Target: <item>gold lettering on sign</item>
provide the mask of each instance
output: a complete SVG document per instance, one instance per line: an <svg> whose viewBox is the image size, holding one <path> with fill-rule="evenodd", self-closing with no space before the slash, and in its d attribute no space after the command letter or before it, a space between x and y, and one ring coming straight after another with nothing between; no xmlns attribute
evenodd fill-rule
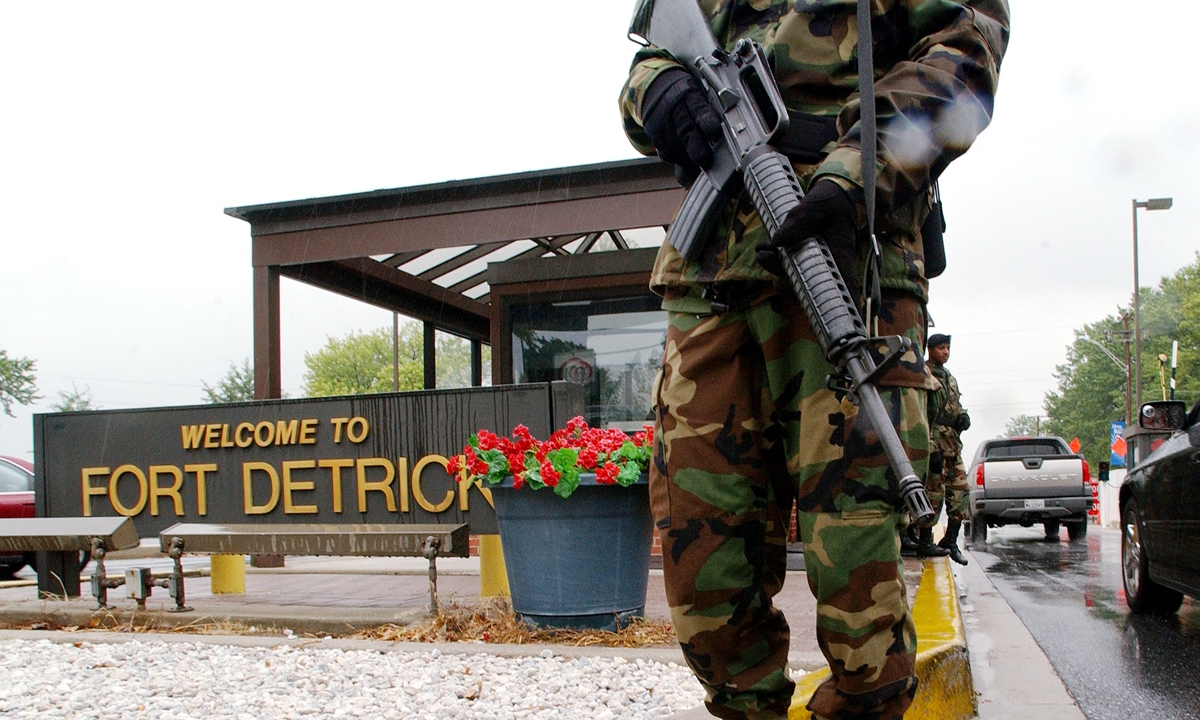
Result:
<svg viewBox="0 0 1200 720"><path fill-rule="evenodd" d="M82 498L83 516L88 517L92 515L91 497L96 496L103 496L107 494L107 486L99 487L91 485L91 477L96 476L108 475L110 472L110 468L106 467L81 468Z"/></svg>
<svg viewBox="0 0 1200 720"><path fill-rule="evenodd" d="M406 513L410 511L409 492L408 458L402 456L397 459L397 471L398 487L400 499L399 505L401 513Z"/></svg>
<svg viewBox="0 0 1200 720"><path fill-rule="evenodd" d="M244 510L246 515L266 514L272 511L278 503L280 496L280 481L278 473L271 464L263 462L244 462L243 466ZM262 505L254 505L253 500L253 475L255 471L267 473L270 484L270 499Z"/></svg>
<svg viewBox="0 0 1200 720"><path fill-rule="evenodd" d="M395 496L391 489L391 485L395 478L395 468L392 462L385 458L360 458L357 462L357 483L359 512L367 513L367 492L373 490L381 492L386 499L387 507L389 512L396 512L396 501ZM385 471L385 477L381 480L371 481L367 480L367 470L371 467L382 467Z"/></svg>
<svg viewBox="0 0 1200 720"><path fill-rule="evenodd" d="M296 491L310 491L314 489L314 482L307 480L302 481L293 479L293 470L315 469L317 463L312 460L299 460L297 461L283 461L282 466L282 484L284 508L285 514L317 514L318 508L314 505L296 505L293 501L292 493Z"/></svg>
<svg viewBox="0 0 1200 720"><path fill-rule="evenodd" d="M365 418L359 417L355 417L350 419L346 426L346 436L352 443L359 444L365 440L369 431L369 423Z"/></svg>
<svg viewBox="0 0 1200 720"><path fill-rule="evenodd" d="M159 497L170 497L173 501L175 516L184 516L183 504L180 492L183 482L183 473L178 467L171 465L153 465L148 468L148 477L150 496L150 513L156 517L159 513ZM159 486L159 475L171 475L174 479L173 483L168 487Z"/></svg>
<svg viewBox="0 0 1200 720"><path fill-rule="evenodd" d="M108 494L111 505L119 514L128 517L134 516L141 512L148 502L148 488L146 475L137 467L131 464L125 464L116 468L111 475L108 487ZM136 478L138 485L138 500L133 507L126 507L120 501L118 494L118 486L120 478L128 473Z"/></svg>
<svg viewBox="0 0 1200 720"><path fill-rule="evenodd" d="M242 448L249 447L254 441L253 437L254 425L248 422L242 422L237 425L234 434L234 441L237 447Z"/></svg>
<svg viewBox="0 0 1200 720"><path fill-rule="evenodd" d="M215 463L208 463L204 464L186 464L183 471L196 474L197 509L198 515L205 516L207 511L206 473L211 472L216 472L218 468Z"/></svg>
<svg viewBox="0 0 1200 720"><path fill-rule="evenodd" d="M413 496L418 506L431 513L440 513L446 510L454 503L454 490L448 490L443 500L436 505L427 500L421 486L421 476L424 469L431 464L438 464L445 469L448 464L447 458L434 454L422 457L413 468L411 484Z"/></svg>
<svg viewBox="0 0 1200 720"><path fill-rule="evenodd" d="M333 512L338 513L343 513L342 492L342 481L341 470L344 468L350 468L354 467L354 461L350 459L323 459L318 461L318 467L331 469L332 498L333 502Z"/></svg>
<svg viewBox="0 0 1200 720"><path fill-rule="evenodd" d="M300 424L300 433L299 444L316 444L316 439L315 434L319 421L314 418L302 420Z"/></svg>
<svg viewBox="0 0 1200 720"><path fill-rule="evenodd" d="M268 421L262 421L255 426L254 435L255 443L260 447L267 447L273 443L275 434L275 425Z"/></svg>
<svg viewBox="0 0 1200 720"><path fill-rule="evenodd" d="M188 450L199 448L204 432L205 426L201 425L181 425L182 445L184 449Z"/></svg>
<svg viewBox="0 0 1200 720"><path fill-rule="evenodd" d="M286 421L280 420L276 422L275 445L286 445L295 444L298 434L299 422L296 420Z"/></svg>

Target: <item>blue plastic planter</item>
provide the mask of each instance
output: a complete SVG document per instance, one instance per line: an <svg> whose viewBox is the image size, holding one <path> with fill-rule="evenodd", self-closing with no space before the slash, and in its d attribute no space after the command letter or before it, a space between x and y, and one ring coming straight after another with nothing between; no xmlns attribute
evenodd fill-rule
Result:
<svg viewBox="0 0 1200 720"><path fill-rule="evenodd" d="M530 625L551 627L617 629L644 615L653 527L645 476L635 486L598 485L593 474L582 475L579 488L568 498L556 496L551 488L513 490L511 477L492 489L514 612Z"/></svg>

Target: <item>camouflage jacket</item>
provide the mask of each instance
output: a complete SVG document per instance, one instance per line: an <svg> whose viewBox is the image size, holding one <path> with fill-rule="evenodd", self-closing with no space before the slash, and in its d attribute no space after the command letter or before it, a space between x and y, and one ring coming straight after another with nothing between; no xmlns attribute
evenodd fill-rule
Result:
<svg viewBox="0 0 1200 720"><path fill-rule="evenodd" d="M959 431L949 424L958 416L967 413L961 404L961 395L956 379L944 366L929 361L926 365L939 382L940 387L928 393L927 408L930 432L930 448L940 450L946 455L961 455L962 445Z"/></svg>
<svg viewBox="0 0 1200 720"><path fill-rule="evenodd" d="M879 130L876 232L883 250L883 287L909 291L925 301L927 287L919 228L929 209L929 185L953 159L962 154L991 119L1000 66L1010 32L1008 0L872 0L877 122ZM806 187L826 176L848 189L861 186L856 35L856 0L698 0L719 42L727 49L746 36L762 43L789 111L836 117L840 139L826 146L824 159L816 165L795 164L796 173ZM689 264L665 242L650 280L654 290L663 295L672 287L685 289L711 282L768 280L772 277L755 262L754 247L768 237L746 197L730 202L714 231L716 238L709 238L703 258ZM642 128L642 98L650 83L665 69L679 64L664 51L650 46L637 52L619 101L626 133L635 148L648 156L656 151ZM868 243L861 243L860 262L865 262Z"/></svg>

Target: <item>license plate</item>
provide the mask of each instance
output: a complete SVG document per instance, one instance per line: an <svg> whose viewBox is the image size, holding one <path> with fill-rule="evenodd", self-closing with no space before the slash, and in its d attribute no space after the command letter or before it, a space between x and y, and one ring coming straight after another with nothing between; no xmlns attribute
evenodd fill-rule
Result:
<svg viewBox="0 0 1200 720"><path fill-rule="evenodd" d="M1045 501L1042 499L1028 499L1024 501L1024 509L1045 509Z"/></svg>

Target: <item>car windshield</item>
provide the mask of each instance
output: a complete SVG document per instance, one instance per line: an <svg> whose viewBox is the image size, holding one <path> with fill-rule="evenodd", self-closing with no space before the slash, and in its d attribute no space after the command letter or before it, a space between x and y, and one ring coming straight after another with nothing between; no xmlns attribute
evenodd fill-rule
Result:
<svg viewBox="0 0 1200 720"><path fill-rule="evenodd" d="M999 445L988 448L986 458L1018 458L1038 456L1042 457L1063 455L1063 450L1056 443L1046 442L1039 442L1035 443L1026 443Z"/></svg>
<svg viewBox="0 0 1200 720"><path fill-rule="evenodd" d="M0 462L0 492L26 492L32 490L32 477L23 471L4 462Z"/></svg>

